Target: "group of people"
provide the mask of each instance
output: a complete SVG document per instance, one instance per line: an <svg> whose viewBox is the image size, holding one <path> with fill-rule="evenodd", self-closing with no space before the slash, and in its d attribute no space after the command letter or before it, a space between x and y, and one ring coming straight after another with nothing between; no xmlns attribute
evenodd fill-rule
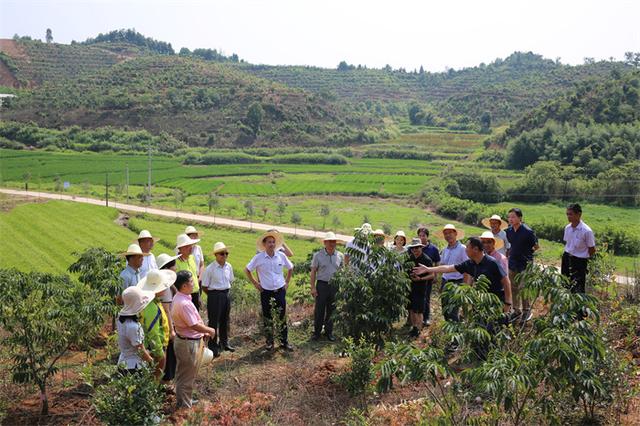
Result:
<svg viewBox="0 0 640 426"><path fill-rule="evenodd" d="M235 352L229 341L231 301L229 292L235 278L232 265L228 261L229 249L224 242L216 242L211 253L216 260L205 266L204 250L199 245L201 233L193 226L188 226L183 233L177 236L174 254L161 254L156 258L151 252L158 240L147 229L140 232L136 243L131 244L123 255L128 263L121 274L122 291L116 301L123 306L116 321L120 351L118 366L124 374L132 374L149 365L154 369L157 380L161 380L170 389L173 380L178 407L191 407L194 383L206 346L216 358L223 351ZM483 275L490 281L489 291L502 300L505 312L512 312L523 321L531 320L531 303L520 295L524 284L519 275L533 260L534 253L539 247L535 232L523 222L521 209L513 208L508 212L508 223L497 214L481 221L489 230L462 243L464 232L449 223L436 233L448 244L441 251L430 241L428 228L422 226L417 229L415 238L408 242L404 231L397 232L389 249L406 254L413 267L408 273L411 283L409 310L410 336L418 336L421 328L431 324L431 296L433 285L439 280L441 290L449 286L473 282ZM268 230L257 239L256 254L244 268L245 276L259 292L267 350L274 350L276 336L283 351L294 351L289 341L286 314L286 293L293 273L292 252L278 230ZM333 232L328 232L323 239L323 248L314 253L311 264L310 290L315 302L312 340L319 340L323 334L330 342L335 340L332 317L335 309L337 288L331 281L335 273L349 263L351 254L359 250L358 245L350 241L344 254L337 249L338 240ZM582 210L579 204L570 204L566 212L569 223L564 230L565 251L562 257L562 273L570 279L573 291L584 292L588 259L596 252L593 231L581 220ZM374 235L376 244L383 246L387 235L381 230L374 230L366 223L356 230L361 233ZM446 299L447 292L443 292L442 303L444 320L458 321L458 313ZM207 325L200 314L203 291L206 295Z"/></svg>

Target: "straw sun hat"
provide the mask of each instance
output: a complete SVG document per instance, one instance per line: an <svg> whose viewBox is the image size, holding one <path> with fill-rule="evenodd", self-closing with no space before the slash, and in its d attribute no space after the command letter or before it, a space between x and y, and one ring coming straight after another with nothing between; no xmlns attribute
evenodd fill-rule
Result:
<svg viewBox="0 0 640 426"><path fill-rule="evenodd" d="M150 238L154 240L154 242L158 242L160 239L161 238L153 237L151 234L148 230L142 230L139 234L137 238L137 240L148 238Z"/></svg>
<svg viewBox="0 0 640 426"><path fill-rule="evenodd" d="M482 219L482 222L481 220L482 225L489 229L491 229L491 224L489 223L493 220L497 220L501 222L500 227L501 231L507 228L508 227L508 223L502 219L499 215L495 214L491 216L492 217Z"/></svg>
<svg viewBox="0 0 640 426"><path fill-rule="evenodd" d="M372 232L372 228L371 224L367 223L363 223L360 227L354 228L355 231L360 231L366 234L370 233Z"/></svg>
<svg viewBox="0 0 640 426"><path fill-rule="evenodd" d="M137 286L144 291L149 291L155 294L162 292L171 286L176 281L176 273L171 270L160 270L152 269L147 274L147 275L138 282Z"/></svg>
<svg viewBox="0 0 640 426"><path fill-rule="evenodd" d="M495 250L498 250L504 247L504 241L500 238L496 238L491 231L484 231L480 236L480 240L487 239L493 239L495 242Z"/></svg>
<svg viewBox="0 0 640 426"><path fill-rule="evenodd" d="M284 242L284 239L281 233L276 230L269 230L258 238L256 242L257 249L260 251L265 251L266 249L264 244L264 240L268 237L274 237L276 245L276 250L282 246Z"/></svg>
<svg viewBox="0 0 640 426"><path fill-rule="evenodd" d="M191 234L198 234L199 238L200 237L205 234L204 233L200 233L194 226L187 226L185 229L184 233L188 235Z"/></svg>
<svg viewBox="0 0 640 426"><path fill-rule="evenodd" d="M161 269L167 264L172 261L175 260L181 256L177 255L173 256L163 253L158 256L156 261L157 263L158 268Z"/></svg>
<svg viewBox="0 0 640 426"><path fill-rule="evenodd" d="M148 256L151 254L149 253L143 253L139 245L137 244L130 244L127 249L128 250L119 254L124 257L131 255L137 255Z"/></svg>
<svg viewBox="0 0 640 426"><path fill-rule="evenodd" d="M152 291L147 291L143 290L137 286L132 286L125 289L122 294L122 298L124 306L120 313L121 316L135 315L139 314L155 297L155 293Z"/></svg>
<svg viewBox="0 0 640 426"><path fill-rule="evenodd" d="M212 254L214 254L214 255L222 251L226 251L231 247L226 246L223 242L216 242L214 245Z"/></svg>
<svg viewBox="0 0 640 426"><path fill-rule="evenodd" d="M464 236L464 231L460 229L456 229L456 227L452 224L446 224L443 228L435 233L436 236L442 239L444 239L444 231L448 230L452 230L456 232L458 240L463 238Z"/></svg>
<svg viewBox="0 0 640 426"><path fill-rule="evenodd" d="M186 246L190 245L194 245L200 241L200 239L192 239L186 234L179 234L177 238L176 249Z"/></svg>
<svg viewBox="0 0 640 426"><path fill-rule="evenodd" d="M328 241L338 241L334 232L330 232L330 231L326 233L324 238L322 240L323 242Z"/></svg>

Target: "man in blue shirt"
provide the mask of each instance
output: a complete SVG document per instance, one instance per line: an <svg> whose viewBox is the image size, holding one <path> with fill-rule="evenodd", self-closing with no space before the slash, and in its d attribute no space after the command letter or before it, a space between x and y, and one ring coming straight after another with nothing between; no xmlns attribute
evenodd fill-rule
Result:
<svg viewBox="0 0 640 426"><path fill-rule="evenodd" d="M526 269L529 264L533 262L534 252L539 249L538 240L535 233L532 229L522 222L523 214L520 208L512 208L508 213L508 220L510 225L506 231L506 235L511 247L509 254L509 277L512 283L514 308L516 315L522 314L522 318L523 322L531 319L531 314L530 301L525 299L520 296L520 291L523 289L524 283L522 279L516 280L516 276Z"/></svg>

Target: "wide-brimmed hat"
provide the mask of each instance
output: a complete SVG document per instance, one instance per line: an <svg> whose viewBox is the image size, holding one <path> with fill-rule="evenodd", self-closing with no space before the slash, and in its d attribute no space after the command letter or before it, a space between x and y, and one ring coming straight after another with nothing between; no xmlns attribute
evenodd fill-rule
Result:
<svg viewBox="0 0 640 426"><path fill-rule="evenodd" d="M486 231L481 234L479 238L482 240L483 239L493 239L495 242L495 250L498 250L504 247L504 241L500 238L496 238L494 234L490 231Z"/></svg>
<svg viewBox="0 0 640 426"><path fill-rule="evenodd" d="M464 232L462 229L458 229L452 224L446 224L443 228L435 233L435 235L442 239L444 239L444 231L448 230L452 230L456 232L457 234L457 238L458 240L463 238L464 236Z"/></svg>
<svg viewBox="0 0 640 426"><path fill-rule="evenodd" d="M482 219L481 224L482 222L482 225L489 229L491 229L491 225L490 224L491 220L497 220L501 222L500 227L501 231L505 229L509 226L507 222L502 219L499 215L495 214L491 216L492 217Z"/></svg>
<svg viewBox="0 0 640 426"><path fill-rule="evenodd" d="M174 260L175 260L181 256L179 255L172 256L168 254L163 253L158 256L156 260L158 268L161 269L167 264Z"/></svg>
<svg viewBox="0 0 640 426"><path fill-rule="evenodd" d="M257 239L256 244L258 251L265 251L264 240L268 237L273 237L275 240L276 249L281 248L284 242L284 239L281 233L276 230L269 230L263 234Z"/></svg>
<svg viewBox="0 0 640 426"><path fill-rule="evenodd" d="M138 282L137 287L138 287L145 291L151 291L155 294L159 293L165 290L175 283L176 279L176 273L171 270L160 270L152 269L147 274L147 275Z"/></svg>
<svg viewBox="0 0 640 426"><path fill-rule="evenodd" d="M184 233L188 235L191 234L198 234L199 237L205 234L200 232L193 226L187 226Z"/></svg>
<svg viewBox="0 0 640 426"><path fill-rule="evenodd" d="M197 368L205 366L211 363L214 358L213 352L208 348L207 344L205 344L204 339L200 339L200 346L198 350L196 361Z"/></svg>
<svg viewBox="0 0 640 426"><path fill-rule="evenodd" d="M155 297L155 293L152 291L146 291L136 286L132 286L125 289L122 294L122 298L124 306L119 315L138 315Z"/></svg>
<svg viewBox="0 0 640 426"><path fill-rule="evenodd" d="M190 245L194 245L200 241L200 239L192 239L186 234L181 234L177 236L176 250L177 249L186 246Z"/></svg>
<svg viewBox="0 0 640 426"><path fill-rule="evenodd" d="M398 230L394 236L394 240L397 237L403 237L405 239L405 243L407 239L405 232L401 230L399 230L399 232Z"/></svg>
<svg viewBox="0 0 640 426"><path fill-rule="evenodd" d="M377 229L373 231L372 230L372 235L377 236L382 236L386 238L387 236L383 229Z"/></svg>
<svg viewBox="0 0 640 426"><path fill-rule="evenodd" d="M216 242L214 245L212 254L214 254L214 255L224 250L227 250L231 247L226 246L223 242Z"/></svg>
<svg viewBox="0 0 640 426"><path fill-rule="evenodd" d="M372 228L371 224L365 222L359 227L354 228L355 231L359 231L367 234L372 232Z"/></svg>
<svg viewBox="0 0 640 426"><path fill-rule="evenodd" d="M328 241L335 241L337 242L338 240L334 232L329 232L331 231L327 232L322 240L323 242Z"/></svg>
<svg viewBox="0 0 640 426"><path fill-rule="evenodd" d="M422 244L419 238L413 238L410 244L407 244L406 247L407 249L411 249L415 247L424 247L424 244Z"/></svg>
<svg viewBox="0 0 640 426"><path fill-rule="evenodd" d="M151 254L149 253L143 253L142 250L138 244L130 244L128 247L126 252L123 252L119 254L122 256L137 255L148 256Z"/></svg>
<svg viewBox="0 0 640 426"><path fill-rule="evenodd" d="M137 240L148 238L150 238L154 240L154 242L158 242L160 239L161 238L153 237L151 234L148 230L142 230L139 234L137 238Z"/></svg>

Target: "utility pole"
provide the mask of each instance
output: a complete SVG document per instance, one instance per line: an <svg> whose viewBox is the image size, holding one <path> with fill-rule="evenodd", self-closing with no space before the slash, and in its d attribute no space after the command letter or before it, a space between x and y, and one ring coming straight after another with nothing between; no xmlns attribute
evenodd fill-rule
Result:
<svg viewBox="0 0 640 426"><path fill-rule="evenodd" d="M108 201L109 193L108 191L109 187L108 172L106 172L105 189L105 197L106 207L108 207Z"/></svg>
<svg viewBox="0 0 640 426"><path fill-rule="evenodd" d="M129 172L128 163L126 163L126 196L127 204L129 201Z"/></svg>
<svg viewBox="0 0 640 426"><path fill-rule="evenodd" d="M147 202L150 206L151 202L151 167L152 169L151 160L151 140L149 140L148 144L148 193Z"/></svg>

